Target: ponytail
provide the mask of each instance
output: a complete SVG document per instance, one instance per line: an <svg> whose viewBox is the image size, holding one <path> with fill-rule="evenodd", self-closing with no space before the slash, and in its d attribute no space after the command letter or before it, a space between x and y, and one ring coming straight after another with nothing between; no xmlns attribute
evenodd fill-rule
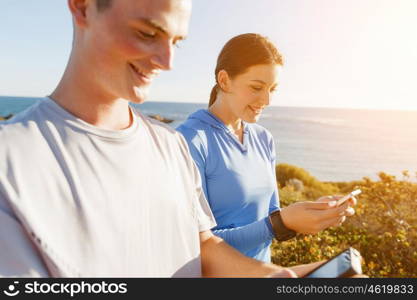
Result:
<svg viewBox="0 0 417 300"><path fill-rule="evenodd" d="M209 103L208 107L212 106L216 100L218 92L218 84L216 84L212 89L211 91Z"/></svg>

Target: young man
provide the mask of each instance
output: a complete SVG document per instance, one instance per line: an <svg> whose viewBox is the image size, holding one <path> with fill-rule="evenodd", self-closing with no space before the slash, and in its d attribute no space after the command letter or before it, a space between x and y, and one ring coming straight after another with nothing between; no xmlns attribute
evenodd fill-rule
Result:
<svg viewBox="0 0 417 300"><path fill-rule="evenodd" d="M210 232L215 222L201 188L200 178L184 140L180 134L130 108L128 102L140 103L144 101L147 88L160 71L171 69L175 44L187 35L192 0L68 0L73 19L75 32L72 53L64 75L56 89L49 97L0 126L0 250L0 276L108 277L229 276L300 276L314 266L301 266L291 270L253 260L242 255Z"/></svg>

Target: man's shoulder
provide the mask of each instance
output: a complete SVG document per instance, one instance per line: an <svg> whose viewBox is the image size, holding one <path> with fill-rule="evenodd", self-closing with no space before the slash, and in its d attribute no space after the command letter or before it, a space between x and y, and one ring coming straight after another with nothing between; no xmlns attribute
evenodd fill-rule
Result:
<svg viewBox="0 0 417 300"><path fill-rule="evenodd" d="M0 123L0 143L3 145L0 148L0 159L5 159L4 155L10 151L16 152L29 150L34 144L34 136L40 137L41 109L42 103L38 102L25 110L17 114L9 120Z"/></svg>
<svg viewBox="0 0 417 300"><path fill-rule="evenodd" d="M133 109L137 117L142 121L141 123L145 126L147 131L149 134L151 139L158 142L158 144L166 145L169 144L174 144L183 145L183 139L180 133L173 128L166 124L155 119L149 117L145 115L138 110L137 109Z"/></svg>
<svg viewBox="0 0 417 300"><path fill-rule="evenodd" d="M156 147L158 152L162 154L162 156L173 161L181 161L185 164L187 169L191 169L191 167L193 160L189 151L189 147L186 140L182 134L173 128L166 124L152 118L146 116L137 110L134 110L137 116L140 118L142 125L146 127L147 136L150 140L152 144Z"/></svg>
<svg viewBox="0 0 417 300"><path fill-rule="evenodd" d="M137 109L133 107L133 110L138 118L142 120L143 124L149 129L159 135L169 137L167 138L173 137L177 134L175 130L168 125L158 120L145 115Z"/></svg>
<svg viewBox="0 0 417 300"><path fill-rule="evenodd" d="M12 138L10 137L17 138L23 136L25 136L32 131L35 127L39 120L39 111L41 108L42 104L41 100L23 111L17 114L10 119L6 121L0 123L0 135L3 139L5 137Z"/></svg>

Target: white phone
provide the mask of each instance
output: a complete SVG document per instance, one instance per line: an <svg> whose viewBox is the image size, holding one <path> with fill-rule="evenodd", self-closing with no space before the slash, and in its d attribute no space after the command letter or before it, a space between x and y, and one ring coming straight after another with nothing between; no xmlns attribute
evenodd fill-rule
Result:
<svg viewBox="0 0 417 300"><path fill-rule="evenodd" d="M338 200L336 206L339 206L348 200L355 196L359 195L362 191L359 189L357 189L353 191L349 194L345 196Z"/></svg>

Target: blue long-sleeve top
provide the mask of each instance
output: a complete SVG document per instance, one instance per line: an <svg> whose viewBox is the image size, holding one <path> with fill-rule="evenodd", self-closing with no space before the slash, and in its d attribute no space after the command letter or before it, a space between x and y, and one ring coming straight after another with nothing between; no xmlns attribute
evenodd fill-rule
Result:
<svg viewBox="0 0 417 300"><path fill-rule="evenodd" d="M200 172L204 192L217 222L217 226L213 230L214 234L221 237L232 246L247 256L266 262L270 262L270 246L273 236L273 232L268 216L272 212L280 209L275 173L275 149L272 135L264 128L257 124L243 122L243 143L228 129L222 121L205 109L201 109L189 116L187 120L177 128L187 140L191 153Z"/></svg>

